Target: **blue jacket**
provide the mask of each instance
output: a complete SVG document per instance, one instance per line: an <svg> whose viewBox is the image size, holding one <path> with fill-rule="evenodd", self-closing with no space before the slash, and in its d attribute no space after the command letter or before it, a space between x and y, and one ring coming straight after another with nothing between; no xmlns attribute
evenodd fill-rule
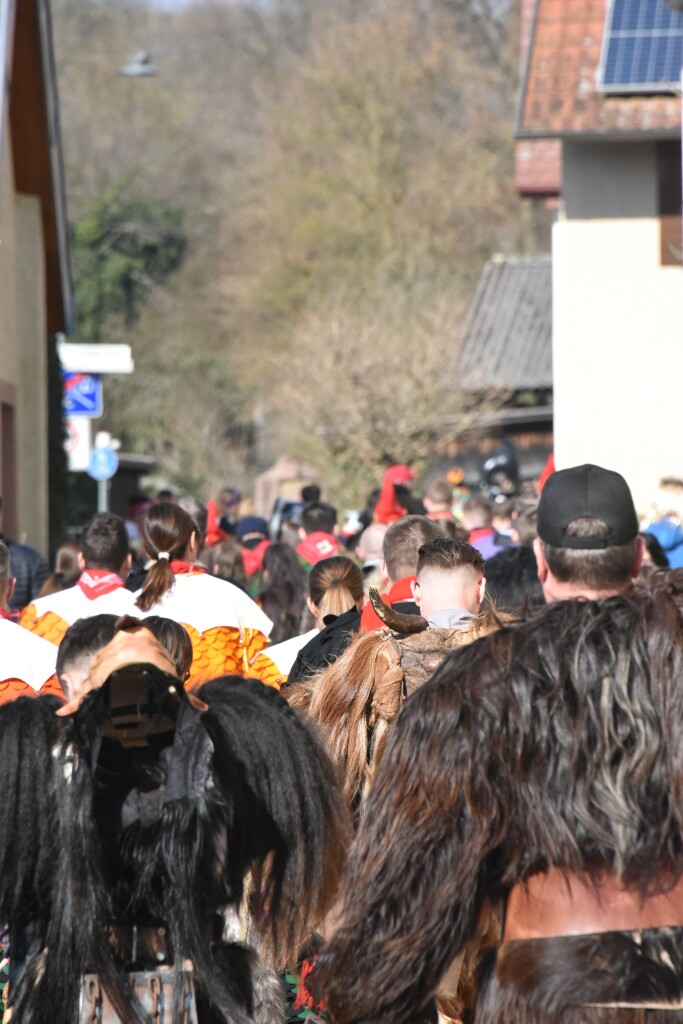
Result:
<svg viewBox="0 0 683 1024"><path fill-rule="evenodd" d="M41 555L30 547L0 535L9 550L11 575L16 578L14 593L8 604L12 610L21 610L33 600L38 595L49 575L49 567Z"/></svg>
<svg viewBox="0 0 683 1024"><path fill-rule="evenodd" d="M683 567L683 527L673 520L663 519L648 526L646 531L657 538L668 558L671 568Z"/></svg>

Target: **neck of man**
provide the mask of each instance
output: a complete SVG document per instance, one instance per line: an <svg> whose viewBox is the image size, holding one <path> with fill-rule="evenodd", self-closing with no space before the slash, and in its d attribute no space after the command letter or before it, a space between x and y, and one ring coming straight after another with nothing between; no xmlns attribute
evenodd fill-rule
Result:
<svg viewBox="0 0 683 1024"><path fill-rule="evenodd" d="M597 600L603 600L618 595L627 591L631 588L633 582L630 578L622 584L602 589L592 589L580 583L566 582L559 581L549 574L547 580L541 583L546 603L550 604L557 601L578 600L592 601Z"/></svg>

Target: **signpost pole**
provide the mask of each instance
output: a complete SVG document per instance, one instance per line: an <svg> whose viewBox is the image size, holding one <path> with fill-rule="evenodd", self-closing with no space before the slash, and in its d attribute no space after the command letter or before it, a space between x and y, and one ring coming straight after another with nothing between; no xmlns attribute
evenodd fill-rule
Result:
<svg viewBox="0 0 683 1024"><path fill-rule="evenodd" d="M97 487L98 500L97 501L97 509L98 513L109 511L109 503L110 479L98 480Z"/></svg>
<svg viewBox="0 0 683 1024"><path fill-rule="evenodd" d="M118 457L112 445L120 443L114 440L108 432L98 432L95 439L95 446L92 451L89 462L87 471L90 477L97 481L97 509L99 513L109 511L110 497L110 481L118 469Z"/></svg>

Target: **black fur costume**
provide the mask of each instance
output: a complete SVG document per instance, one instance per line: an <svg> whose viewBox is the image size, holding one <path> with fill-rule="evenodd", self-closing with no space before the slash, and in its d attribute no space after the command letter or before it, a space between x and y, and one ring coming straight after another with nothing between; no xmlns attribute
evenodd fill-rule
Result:
<svg viewBox="0 0 683 1024"><path fill-rule="evenodd" d="M350 858L343 924L320 958L316 980L336 1024L405 1024L435 1019L432 996L448 966L473 933L485 899L501 904L512 887L553 867L594 877L605 871L641 897L664 891L683 876L683 627L680 615L683 571L647 590L598 602L561 602L541 611L533 621L508 628L451 653L432 679L404 704L380 766ZM507 942L490 955L473 1015L476 1024L681 1024L683 1017L683 926Z"/></svg>
<svg viewBox="0 0 683 1024"><path fill-rule="evenodd" d="M129 992L109 935L112 922L127 932L132 924L164 926L172 963L193 962L200 1022L245 1023L252 1012L251 951L222 940L219 912L241 902L245 874L250 871L253 894L249 909L278 963L295 949L307 925L318 919L333 892L344 849L345 818L327 758L281 697L262 684L226 676L205 685L200 694L210 709L200 714L180 690L175 727L141 749L124 749L106 734L109 683L88 695L74 716L57 718L53 698L22 699L0 708L0 751L4 772L0 819L0 921L8 922L14 972L10 982L10 1003L16 1024L74 1024L77 1018L81 974L96 971L122 1021L142 1020ZM182 1021L182 1011L176 1006L173 1019Z"/></svg>

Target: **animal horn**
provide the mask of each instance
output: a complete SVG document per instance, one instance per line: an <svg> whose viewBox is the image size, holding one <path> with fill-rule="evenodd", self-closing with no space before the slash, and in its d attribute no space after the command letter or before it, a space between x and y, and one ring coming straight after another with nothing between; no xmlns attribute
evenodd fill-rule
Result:
<svg viewBox="0 0 683 1024"><path fill-rule="evenodd" d="M426 629L428 625L427 620L418 615L400 613L384 602L378 591L375 587L369 587L369 598L374 609L379 618L392 630L399 633L408 634L418 633Z"/></svg>

